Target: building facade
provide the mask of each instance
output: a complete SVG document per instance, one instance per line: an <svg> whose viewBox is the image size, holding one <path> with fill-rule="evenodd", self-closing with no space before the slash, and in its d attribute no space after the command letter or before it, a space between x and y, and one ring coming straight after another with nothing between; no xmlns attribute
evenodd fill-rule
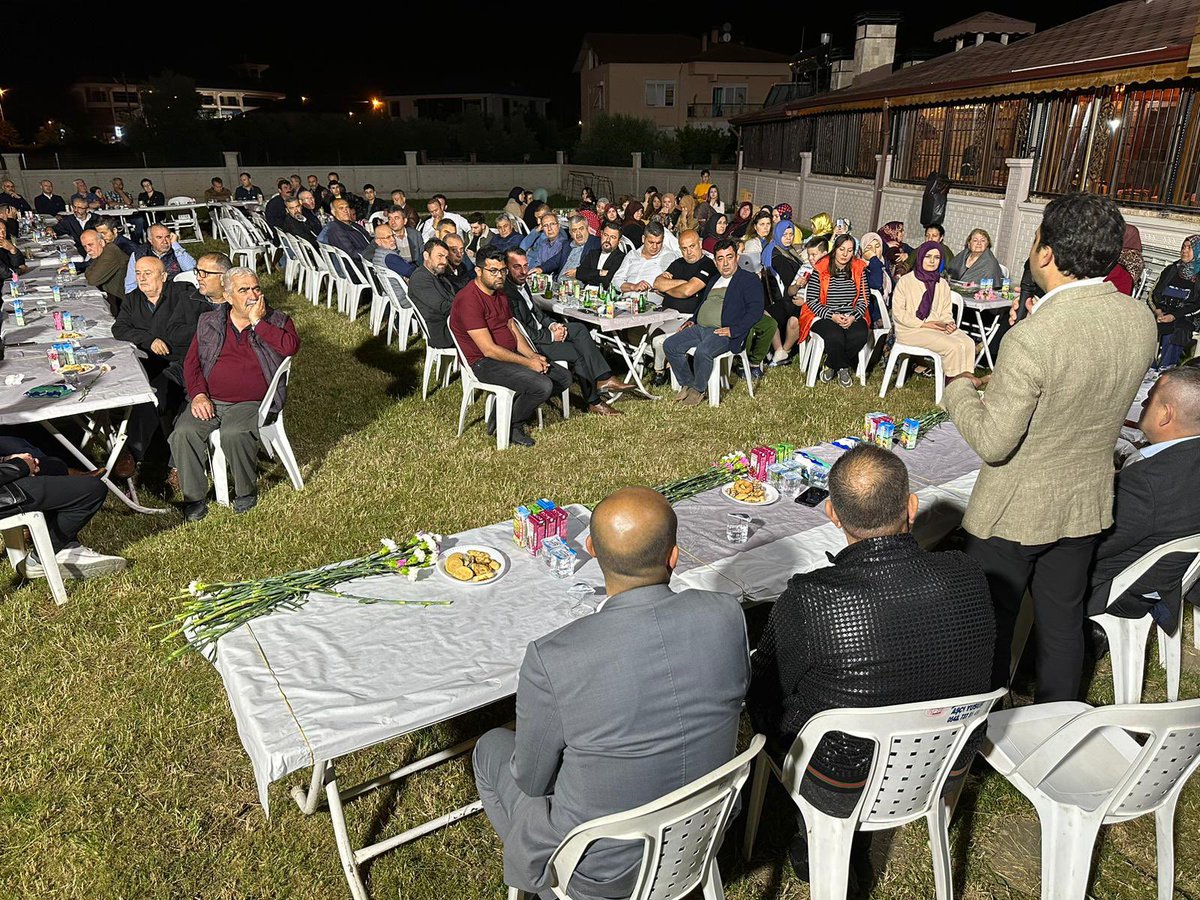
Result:
<svg viewBox="0 0 1200 900"><path fill-rule="evenodd" d="M86 113L89 121L100 137L110 140L120 140L128 123L142 114L142 98L150 89L148 85L136 83L124 83L113 80L92 80L73 83L71 90ZM196 90L200 99L202 115L213 118L230 118L254 110L265 102L282 100L287 96L282 93L242 87L218 87L198 86Z"/></svg>
<svg viewBox="0 0 1200 900"><path fill-rule="evenodd" d="M729 118L761 108L774 84L792 80L787 55L751 48L729 39L729 34L715 31L697 38L680 35L625 35L590 33L585 36L574 70L580 77L581 124L585 131L596 114L625 115L651 120L661 130L673 130L690 125L728 128Z"/></svg>

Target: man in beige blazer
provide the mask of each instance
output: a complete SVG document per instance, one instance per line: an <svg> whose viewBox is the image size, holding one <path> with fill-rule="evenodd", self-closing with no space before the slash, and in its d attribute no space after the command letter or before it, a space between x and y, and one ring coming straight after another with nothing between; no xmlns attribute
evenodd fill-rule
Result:
<svg viewBox="0 0 1200 900"><path fill-rule="evenodd" d="M996 645L992 675L995 686L1008 684L1010 649L1014 627L1026 587L1032 594L1036 627L1036 702L1076 700L1080 694L1084 652L1084 606L1090 562L1099 533L1113 524L1113 450L1123 421L1155 353L1156 325L1147 307L1103 281L1121 250L1124 222L1115 204L1094 194L1070 194L1048 203L1029 256L1032 274L1043 294L1026 317L1003 338L1004 351L982 395L982 382L968 373L950 381L943 402L958 430L984 461L962 524L969 535L968 551L985 568L996 612Z"/></svg>

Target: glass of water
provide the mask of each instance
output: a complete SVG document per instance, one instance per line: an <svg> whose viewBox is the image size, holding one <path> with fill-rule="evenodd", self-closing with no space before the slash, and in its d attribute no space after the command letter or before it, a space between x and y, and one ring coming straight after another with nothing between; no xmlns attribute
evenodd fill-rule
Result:
<svg viewBox="0 0 1200 900"><path fill-rule="evenodd" d="M727 518L727 541L734 544L742 544L748 542L750 525L753 517L744 513L728 513Z"/></svg>
<svg viewBox="0 0 1200 900"><path fill-rule="evenodd" d="M44 296L38 295L36 299L36 306L38 311L41 316L45 316L48 312L48 304Z"/></svg>
<svg viewBox="0 0 1200 900"><path fill-rule="evenodd" d="M782 495L786 497L793 498L797 496L804 487L802 474L798 471L788 469L782 475L780 489Z"/></svg>

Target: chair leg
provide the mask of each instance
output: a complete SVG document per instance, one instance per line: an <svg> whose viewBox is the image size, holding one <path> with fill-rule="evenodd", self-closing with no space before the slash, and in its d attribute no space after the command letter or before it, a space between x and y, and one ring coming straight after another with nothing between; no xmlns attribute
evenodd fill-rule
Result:
<svg viewBox="0 0 1200 900"><path fill-rule="evenodd" d="M936 900L952 900L953 896L952 870L948 835L949 815L947 804L939 798L926 816L932 857Z"/></svg>
<svg viewBox="0 0 1200 900"><path fill-rule="evenodd" d="M423 400L427 400L430 377L434 367L434 363L436 356L431 347L426 347L424 370L422 386L422 396Z"/></svg>
<svg viewBox="0 0 1200 900"><path fill-rule="evenodd" d="M38 557L42 564L55 603L60 606L67 604L67 597L64 583L57 563L54 549L44 517L38 516L29 521L28 525Z"/></svg>
<svg viewBox="0 0 1200 900"><path fill-rule="evenodd" d="M1155 627L1159 653L1159 664L1166 670L1167 690L1167 697L1169 702L1176 702L1179 697L1179 688L1181 664L1181 644L1183 625L1183 615L1181 611L1179 623L1174 634L1168 634L1160 628Z"/></svg>
<svg viewBox="0 0 1200 900"><path fill-rule="evenodd" d="M894 353L890 353L885 368L879 395L881 399L885 398L895 367L897 357Z"/></svg>
<svg viewBox="0 0 1200 900"><path fill-rule="evenodd" d="M507 900L527 900L528 896L525 892L517 888L509 887L507 896Z"/></svg>
<svg viewBox="0 0 1200 900"><path fill-rule="evenodd" d="M280 461L289 477L294 489L298 491L303 489L304 485L303 478L289 441L281 417L272 425L261 430L260 435L269 452Z"/></svg>
<svg viewBox="0 0 1200 900"><path fill-rule="evenodd" d="M1126 619L1105 614L1093 618L1104 630L1109 640L1114 684L1114 704L1140 703L1143 688L1146 642L1152 622L1149 616L1138 619Z"/></svg>
<svg viewBox="0 0 1200 900"><path fill-rule="evenodd" d="M1101 821L1101 817L1085 815L1081 809L1053 804L1046 804L1039 808L1041 831L1042 900L1084 900L1090 878L1092 856Z"/></svg>
<svg viewBox="0 0 1200 900"><path fill-rule="evenodd" d="M218 505L230 506L227 468L225 458L220 444L219 431L214 431L210 439L210 462L215 498Z"/></svg>
<svg viewBox="0 0 1200 900"><path fill-rule="evenodd" d="M848 892L849 868L854 832L854 821L847 819L841 819L827 816L806 805L803 811L808 834L809 856L810 900L844 900Z"/></svg>
<svg viewBox="0 0 1200 900"><path fill-rule="evenodd" d="M908 357L906 355L901 361L899 370L897 375L896 384L896 388L902 388L906 380L907 376L909 361Z"/></svg>
<svg viewBox="0 0 1200 900"><path fill-rule="evenodd" d="M723 885L715 855L711 861L708 874L702 883L702 893L704 900L725 900Z"/></svg>
<svg viewBox="0 0 1200 900"><path fill-rule="evenodd" d="M747 352L743 350L741 354L741 359L746 377L746 382L748 393L751 399L754 399L755 395L754 381L750 374L750 365Z"/></svg>
<svg viewBox="0 0 1200 900"><path fill-rule="evenodd" d="M724 361L718 359L713 361L713 366L708 381L707 389L708 397L708 405L714 408L719 407L720 403L721 386Z"/></svg>
<svg viewBox="0 0 1200 900"><path fill-rule="evenodd" d="M1179 792L1178 787L1155 813L1157 861L1158 900L1172 900L1174 893L1175 866L1174 843L1174 821Z"/></svg>
<svg viewBox="0 0 1200 900"><path fill-rule="evenodd" d="M502 451L509 447L510 441L512 413L514 396L510 394L496 397L496 426L497 449Z"/></svg>
<svg viewBox="0 0 1200 900"><path fill-rule="evenodd" d="M460 407L460 412L457 435L461 437L465 428L465 422L468 409L473 399L474 390L464 381L462 385L462 397Z"/></svg>
<svg viewBox="0 0 1200 900"><path fill-rule="evenodd" d="M770 775L770 762L763 751L756 759L749 802L747 808L747 815L743 847L743 858L749 860L752 854Z"/></svg>

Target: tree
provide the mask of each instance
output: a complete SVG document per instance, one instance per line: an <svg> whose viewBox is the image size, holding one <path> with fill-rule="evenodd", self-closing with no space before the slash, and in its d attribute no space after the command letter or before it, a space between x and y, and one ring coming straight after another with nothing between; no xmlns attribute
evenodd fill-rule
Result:
<svg viewBox="0 0 1200 900"><path fill-rule="evenodd" d="M618 114L599 114L590 123L584 136L576 148L574 158L579 164L629 166L632 152L652 153L658 145L660 136L655 125L651 120Z"/></svg>
<svg viewBox="0 0 1200 900"><path fill-rule="evenodd" d="M135 149L169 155L174 159L179 159L181 150L187 156L197 160L215 158L217 150L211 130L205 127L200 115L201 104L194 80L168 71L151 80L142 95L142 116L130 123L127 143Z"/></svg>
<svg viewBox="0 0 1200 900"><path fill-rule="evenodd" d="M9 149L19 145L21 141L21 136L17 129L8 120L0 120L0 148Z"/></svg>

